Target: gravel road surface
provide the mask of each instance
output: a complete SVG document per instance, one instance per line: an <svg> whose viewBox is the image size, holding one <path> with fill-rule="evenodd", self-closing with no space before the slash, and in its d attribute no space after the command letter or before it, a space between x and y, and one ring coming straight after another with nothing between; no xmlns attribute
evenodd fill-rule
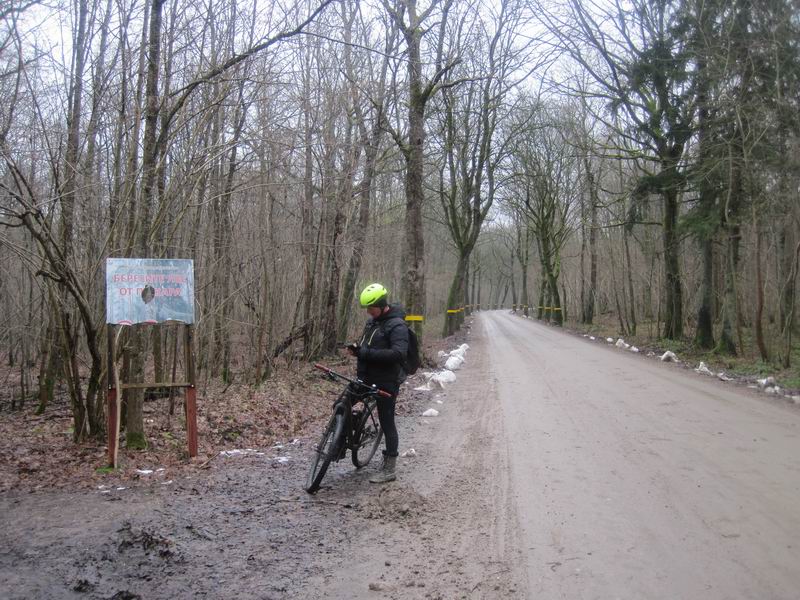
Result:
<svg viewBox="0 0 800 600"><path fill-rule="evenodd" d="M799 598L800 590L800 411L786 404L761 398L749 390L708 379L674 365L664 364L495 311L481 317L490 364L490 379L503 412L510 467L511 496L519 519L529 598Z"/></svg>

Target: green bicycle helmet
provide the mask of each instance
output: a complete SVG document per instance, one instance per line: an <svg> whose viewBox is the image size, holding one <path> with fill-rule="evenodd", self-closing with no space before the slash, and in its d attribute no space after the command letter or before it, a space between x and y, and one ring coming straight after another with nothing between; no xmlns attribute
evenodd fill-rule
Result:
<svg viewBox="0 0 800 600"><path fill-rule="evenodd" d="M388 290L382 285L378 283L374 283L367 286L360 294L360 305L365 308L379 304L381 299L385 299L388 295Z"/></svg>

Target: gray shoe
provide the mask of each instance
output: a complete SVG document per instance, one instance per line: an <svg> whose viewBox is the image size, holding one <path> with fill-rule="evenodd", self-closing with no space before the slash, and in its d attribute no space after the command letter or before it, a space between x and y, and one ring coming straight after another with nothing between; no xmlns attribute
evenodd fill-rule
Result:
<svg viewBox="0 0 800 600"><path fill-rule="evenodd" d="M380 472L368 480L372 483L387 483L396 480L396 466L397 456L384 456L384 460L382 468Z"/></svg>

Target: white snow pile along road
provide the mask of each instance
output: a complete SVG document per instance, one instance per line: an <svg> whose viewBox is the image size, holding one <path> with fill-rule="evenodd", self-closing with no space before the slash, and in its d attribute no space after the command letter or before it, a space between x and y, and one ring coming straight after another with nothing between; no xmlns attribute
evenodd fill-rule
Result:
<svg viewBox="0 0 800 600"><path fill-rule="evenodd" d="M667 351L659 358L663 362L680 362L676 354L671 351Z"/></svg>
<svg viewBox="0 0 800 600"><path fill-rule="evenodd" d="M613 344L618 348L624 350L628 350L634 353L639 353L640 349L627 343L621 337ZM610 343L613 341L611 337L606 340ZM596 339L592 337L591 339Z"/></svg>
<svg viewBox="0 0 800 600"><path fill-rule="evenodd" d="M453 371L461 368L466 360L466 352L469 348L469 344L461 344L459 347L448 353L440 351L438 354L439 363L444 362L444 369L431 372L422 372L426 379L426 383L424 385L414 388L417 391L431 391L438 388L442 389L448 384L456 382L456 376Z"/></svg>
<svg viewBox="0 0 800 600"><path fill-rule="evenodd" d="M695 370L697 372L704 375L708 375L713 376L713 374L704 362L701 361L699 365Z"/></svg>
<svg viewBox="0 0 800 600"><path fill-rule="evenodd" d="M448 370L453 371L457 370L461 367L464 362L463 358L459 356L451 356L446 360L445 364L445 368Z"/></svg>

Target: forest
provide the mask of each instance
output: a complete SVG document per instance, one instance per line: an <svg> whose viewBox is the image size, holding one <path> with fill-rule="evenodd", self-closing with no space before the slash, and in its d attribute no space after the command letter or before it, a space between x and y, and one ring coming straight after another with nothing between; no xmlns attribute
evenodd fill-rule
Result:
<svg viewBox="0 0 800 600"><path fill-rule="evenodd" d="M73 440L104 439L108 334L105 300L107 258L165 258L194 260L196 369L200 379L258 386L291 365L332 354L364 324L356 297L363 285L380 280L411 315L422 339L452 335L474 309L505 308L555 325L688 345L697 351L798 373L798 269L800 265L800 3L794 0L208 0L1 0L0 5L0 294L0 344L5 390L0 411L44 412L61 388L69 398ZM124 327L119 367L126 381L167 380L184 351L178 326ZM128 445L144 444L143 390L128 390L124 421Z"/></svg>

